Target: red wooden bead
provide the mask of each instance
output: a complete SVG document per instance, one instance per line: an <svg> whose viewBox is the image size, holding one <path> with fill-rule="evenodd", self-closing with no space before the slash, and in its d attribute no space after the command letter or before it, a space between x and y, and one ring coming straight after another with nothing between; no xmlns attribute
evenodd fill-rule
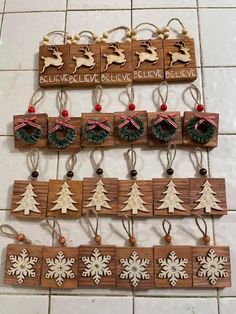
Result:
<svg viewBox="0 0 236 314"><path fill-rule="evenodd" d="M95 107L96 112L97 111L101 111L102 107L100 104L96 104Z"/></svg>
<svg viewBox="0 0 236 314"><path fill-rule="evenodd" d="M134 109L135 111L135 104L131 103L129 105L129 110L133 111Z"/></svg>
<svg viewBox="0 0 236 314"><path fill-rule="evenodd" d="M167 110L167 106L164 102L160 107L161 111L166 111Z"/></svg>
<svg viewBox="0 0 236 314"><path fill-rule="evenodd" d="M62 112L62 116L65 117L67 117L69 115L68 110L64 109Z"/></svg>
<svg viewBox="0 0 236 314"><path fill-rule="evenodd" d="M199 104L197 106L197 111L201 111L200 112L204 110L204 105L200 104Z"/></svg>
<svg viewBox="0 0 236 314"><path fill-rule="evenodd" d="M28 109L28 113L35 113L35 107L33 106L29 106Z"/></svg>

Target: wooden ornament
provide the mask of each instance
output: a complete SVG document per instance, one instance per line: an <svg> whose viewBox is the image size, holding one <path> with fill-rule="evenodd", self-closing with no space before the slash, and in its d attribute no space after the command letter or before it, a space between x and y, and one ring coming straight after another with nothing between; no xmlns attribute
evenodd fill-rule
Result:
<svg viewBox="0 0 236 314"><path fill-rule="evenodd" d="M43 247L41 246L30 245L20 244L11 244L7 246L6 266L5 269L4 284L8 284L12 285L36 287L40 285L41 270L42 256L42 251Z"/></svg>
<svg viewBox="0 0 236 314"><path fill-rule="evenodd" d="M133 82L132 81L132 46L130 42L126 42L122 43L101 43L101 85L108 85L117 86L126 85Z"/></svg>
<svg viewBox="0 0 236 314"><path fill-rule="evenodd" d="M99 215L117 215L118 190L118 179L114 178L84 178L83 183L83 203L82 214L86 214L87 210L90 208L94 208Z"/></svg>
<svg viewBox="0 0 236 314"><path fill-rule="evenodd" d="M132 41L133 59L133 82L142 83L164 81L164 77L163 42L162 40L157 40L147 40L143 41L143 40Z"/></svg>
<svg viewBox="0 0 236 314"><path fill-rule="evenodd" d="M11 210L11 214L18 218L42 219L46 217L47 198L48 194L48 182L32 181L27 181L15 180L13 190Z"/></svg>
<svg viewBox="0 0 236 314"><path fill-rule="evenodd" d="M82 181L64 180L49 180L49 190L48 197L47 212L47 216L53 217L76 218L81 217L82 197Z"/></svg>
<svg viewBox="0 0 236 314"><path fill-rule="evenodd" d="M79 263L78 286L81 287L93 287L99 288L116 287L116 250L115 246L79 246Z"/></svg>
<svg viewBox="0 0 236 314"><path fill-rule="evenodd" d="M154 287L154 276L153 271L154 273L153 256L153 248L139 248L133 247L135 248L116 248L116 272L117 288L130 288L149 289Z"/></svg>
<svg viewBox="0 0 236 314"><path fill-rule="evenodd" d="M44 247L43 250L42 277L41 275L41 286L47 288L65 288L70 289L77 288L78 272L78 249L69 247Z"/></svg>
<svg viewBox="0 0 236 314"><path fill-rule="evenodd" d="M189 179L171 178L166 179L153 179L153 186L154 208L154 215L159 216L190 216L190 208L189 185Z"/></svg>
<svg viewBox="0 0 236 314"><path fill-rule="evenodd" d="M119 180L119 187L118 210L118 215L121 216L125 215L129 216L144 217L148 217L153 216L153 192L152 181L148 180Z"/></svg>
<svg viewBox="0 0 236 314"><path fill-rule="evenodd" d="M195 178L189 179L190 189L190 202L191 210L192 214L199 215L208 215L219 216L227 214L226 196L225 185L225 179L221 178Z"/></svg>
<svg viewBox="0 0 236 314"><path fill-rule="evenodd" d="M231 275L230 256L229 247L211 246L204 246L200 247L193 247L192 250L193 272L193 288L216 288L231 287Z"/></svg>
<svg viewBox="0 0 236 314"><path fill-rule="evenodd" d="M192 287L192 254L191 247L187 246L176 246L169 245L165 246L154 246L154 266L155 288L183 288Z"/></svg>

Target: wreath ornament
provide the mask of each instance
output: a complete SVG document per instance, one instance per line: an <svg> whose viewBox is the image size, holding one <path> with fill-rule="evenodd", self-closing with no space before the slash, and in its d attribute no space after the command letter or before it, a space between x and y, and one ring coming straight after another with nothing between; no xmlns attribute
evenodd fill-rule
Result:
<svg viewBox="0 0 236 314"><path fill-rule="evenodd" d="M175 120L176 114L171 114L157 113L157 118L154 122L152 126L152 133L156 139L157 139L164 142L168 142L172 140L175 137L176 133L178 127Z"/></svg>
<svg viewBox="0 0 236 314"><path fill-rule="evenodd" d="M138 116L137 117L138 113L135 113L130 116L128 115L121 115L120 118L120 123L118 127L119 128L119 132L118 133L121 138L125 140L132 141L134 141L140 138L144 133L144 124L142 120Z"/></svg>
<svg viewBox="0 0 236 314"><path fill-rule="evenodd" d="M187 130L188 134L193 141L201 144L205 144L207 143L214 137L217 126L216 121L215 123L216 116L214 115L210 115L206 116L201 114L197 114L191 119L190 119L187 125Z"/></svg>
<svg viewBox="0 0 236 314"><path fill-rule="evenodd" d="M61 120L57 119L54 127L49 130L48 138L51 144L56 147L62 149L68 147L74 140L76 136L75 128L72 124L68 123L70 119L69 117L68 117ZM65 133L63 137L60 136L61 131Z"/></svg>
<svg viewBox="0 0 236 314"><path fill-rule="evenodd" d="M104 143L110 135L111 131L111 129L109 123L107 122L108 118L106 117L99 119L90 119L84 124L83 129L83 134L84 138L88 140L90 143L99 145L100 144Z"/></svg>
<svg viewBox="0 0 236 314"><path fill-rule="evenodd" d="M21 118L17 120L18 125L16 125L14 129L16 137L20 140L26 144L35 144L40 138L42 134L41 127L42 126L36 123L35 124L36 118L36 116L32 116L34 117L26 118Z"/></svg>

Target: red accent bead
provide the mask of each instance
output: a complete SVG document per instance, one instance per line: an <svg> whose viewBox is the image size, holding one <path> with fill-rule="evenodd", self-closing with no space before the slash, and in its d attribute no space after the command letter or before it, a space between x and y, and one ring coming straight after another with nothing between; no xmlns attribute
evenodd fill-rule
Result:
<svg viewBox="0 0 236 314"><path fill-rule="evenodd" d="M64 109L61 114L62 114L63 117L67 117L69 115L68 110Z"/></svg>
<svg viewBox="0 0 236 314"><path fill-rule="evenodd" d="M96 112L97 111L101 111L102 107L100 104L96 104L95 107Z"/></svg>
<svg viewBox="0 0 236 314"><path fill-rule="evenodd" d="M204 105L200 104L198 104L196 109L198 110L196 111L200 111L200 112L204 110Z"/></svg>
<svg viewBox="0 0 236 314"><path fill-rule="evenodd" d="M29 106L28 109L28 113L35 113L35 107L33 106Z"/></svg>
<svg viewBox="0 0 236 314"><path fill-rule="evenodd" d="M161 111L166 111L167 110L167 106L164 102L160 107Z"/></svg>
<svg viewBox="0 0 236 314"><path fill-rule="evenodd" d="M131 103L129 105L129 110L133 111L134 109L135 111L135 104Z"/></svg>

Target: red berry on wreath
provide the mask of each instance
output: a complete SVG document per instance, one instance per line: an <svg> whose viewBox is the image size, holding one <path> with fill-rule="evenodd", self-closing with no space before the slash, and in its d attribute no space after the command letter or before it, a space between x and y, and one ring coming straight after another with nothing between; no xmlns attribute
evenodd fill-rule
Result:
<svg viewBox="0 0 236 314"><path fill-rule="evenodd" d="M102 107L100 104L96 104L95 107L96 112L97 111L101 111Z"/></svg>
<svg viewBox="0 0 236 314"><path fill-rule="evenodd" d="M33 106L29 106L28 109L28 113L35 113L35 107Z"/></svg>
<svg viewBox="0 0 236 314"><path fill-rule="evenodd" d="M134 111L135 109L135 104L131 103L129 105L129 110Z"/></svg>
<svg viewBox="0 0 236 314"><path fill-rule="evenodd" d="M167 106L164 102L163 105L162 103L160 107L161 111L166 111L167 110Z"/></svg>
<svg viewBox="0 0 236 314"><path fill-rule="evenodd" d="M200 104L198 104L197 107L197 111L202 112L204 109L204 105Z"/></svg>
<svg viewBox="0 0 236 314"><path fill-rule="evenodd" d="M68 110L64 109L61 114L62 114L63 117L67 117L69 114Z"/></svg>

